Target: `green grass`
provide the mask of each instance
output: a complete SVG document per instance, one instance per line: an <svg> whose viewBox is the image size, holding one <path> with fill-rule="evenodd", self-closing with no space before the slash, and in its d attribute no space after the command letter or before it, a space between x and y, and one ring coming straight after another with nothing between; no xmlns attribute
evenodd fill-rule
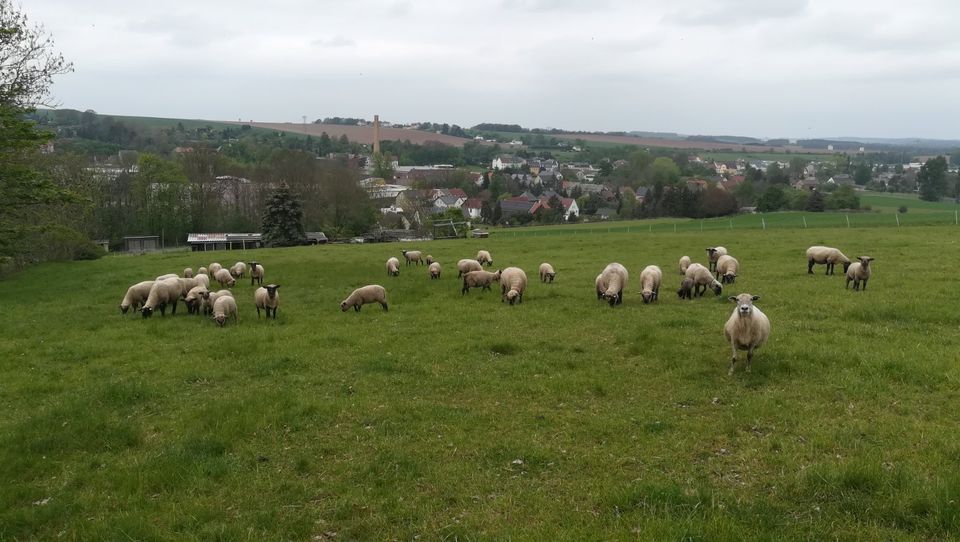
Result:
<svg viewBox="0 0 960 542"><path fill-rule="evenodd" d="M948 539L960 532L960 440L958 434L960 292L944 283L937 262L958 249L957 227L891 227L618 233L510 238L498 231L487 240L439 241L418 245L445 265L442 280L428 281L425 268L403 267L399 278L386 277L382 262L405 247L398 244L312 247L227 253L179 253L41 265L4 281L0 302L7 316L0 346L0 539L135 540L628 539ZM228 265L241 258L263 261L268 280L282 284L278 320L257 320L248 281L235 286L241 323L220 329L207 319L182 314L143 320L116 310L129 283L217 260ZM733 308L725 295L751 291L774 324L771 341L757 352L752 373L726 374L729 353L720 329ZM727 246L743 265L738 284L717 297L678 301L675 262L683 253L703 262L705 246ZM532 280L522 305L512 307L477 289L462 297L453 265L479 248L490 249L498 266L519 265ZM850 256L866 253L877 259L867 292L845 291L842 277L808 276L802 251L810 244L838 245ZM622 261L632 273L624 304L613 309L595 300L592 279L610 261ZM342 314L336 305L356 286L383 283L391 296L389 313L374 305ZM653 262L665 269L665 283L659 305L642 305L636 281L642 267ZM551 261L558 271L556 284L540 285L535 274L540 261Z"/></svg>
<svg viewBox="0 0 960 542"><path fill-rule="evenodd" d="M916 194L864 192L859 195L862 205L869 205L875 210L880 210L894 212L901 206L907 206L908 213L951 213L957 210L960 206L951 199L944 199L938 202L921 201Z"/></svg>

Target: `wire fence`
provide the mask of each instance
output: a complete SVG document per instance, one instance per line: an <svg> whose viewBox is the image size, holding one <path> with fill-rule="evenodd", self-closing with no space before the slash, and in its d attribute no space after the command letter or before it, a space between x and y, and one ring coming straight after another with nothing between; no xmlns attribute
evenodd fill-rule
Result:
<svg viewBox="0 0 960 542"><path fill-rule="evenodd" d="M628 223L613 223L606 225L523 227L496 230L496 236L513 237L563 235L586 235L608 233L657 233L755 229L766 230L777 229L833 228L887 227L938 226L960 225L960 211L944 211L909 214L893 213L794 213L750 214L719 218L696 220L679 220L673 221L658 219L647 221L632 221Z"/></svg>

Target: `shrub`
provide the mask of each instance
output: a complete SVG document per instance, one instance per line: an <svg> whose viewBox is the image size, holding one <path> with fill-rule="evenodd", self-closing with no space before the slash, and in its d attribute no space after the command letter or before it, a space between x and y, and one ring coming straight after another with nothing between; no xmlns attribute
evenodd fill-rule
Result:
<svg viewBox="0 0 960 542"><path fill-rule="evenodd" d="M900 206L898 209L898 213L904 214L907 213L908 209L907 206Z"/></svg>

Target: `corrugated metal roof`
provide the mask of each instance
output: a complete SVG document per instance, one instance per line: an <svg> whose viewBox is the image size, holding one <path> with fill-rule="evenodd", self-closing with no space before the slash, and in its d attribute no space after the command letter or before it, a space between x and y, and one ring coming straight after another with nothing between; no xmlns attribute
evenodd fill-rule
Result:
<svg viewBox="0 0 960 542"><path fill-rule="evenodd" d="M237 241L261 241L261 233L189 233L187 240L188 243L220 242Z"/></svg>

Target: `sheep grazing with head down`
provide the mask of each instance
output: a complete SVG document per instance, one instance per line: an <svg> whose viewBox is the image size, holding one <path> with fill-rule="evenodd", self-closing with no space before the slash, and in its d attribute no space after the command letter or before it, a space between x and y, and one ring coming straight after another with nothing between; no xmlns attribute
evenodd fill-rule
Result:
<svg viewBox="0 0 960 542"><path fill-rule="evenodd" d="M525 290L528 281L525 273L522 269L515 267L509 267L498 273L500 274L501 292L502 301L509 301L510 305L517 303L522 303Z"/></svg>
<svg viewBox="0 0 960 542"><path fill-rule="evenodd" d="M202 266L200 267L199 267L196 273L197 274L208 274L208 270L206 267Z"/></svg>
<svg viewBox="0 0 960 542"><path fill-rule="evenodd" d="M727 248L720 246L715 247L711 247L706 249L709 259L709 270L713 272L716 268L716 264L719 257L728 253Z"/></svg>
<svg viewBox="0 0 960 542"><path fill-rule="evenodd" d="M841 263L845 274L851 265L851 260L844 255L839 249L831 247L821 246L811 246L806 250L806 255L808 266L808 274L813 274L813 266L816 264L826 264L826 275L831 275L835 274L835 263Z"/></svg>
<svg viewBox="0 0 960 542"><path fill-rule="evenodd" d="M215 263L211 263L208 267L208 274L215 277L217 271L219 271L222 267L221 263L213 262Z"/></svg>
<svg viewBox="0 0 960 542"><path fill-rule="evenodd" d="M482 265L478 261L471 259L462 259L457 262L458 274L458 278L467 273L473 271L477 271L482 270Z"/></svg>
<svg viewBox="0 0 960 542"><path fill-rule="evenodd" d="M761 297L745 293L736 296L730 296L729 300L734 301L737 305L724 327L724 333L726 340L730 343L732 351L731 363L728 374L733 374L738 350L747 350L747 371L749 371L754 351L765 343L769 336L771 328L769 318L752 303Z"/></svg>
<svg viewBox="0 0 960 542"><path fill-rule="evenodd" d="M353 307L356 312L360 312L362 305L372 303L379 303L382 307L384 311L388 311L388 306L385 289L379 285L368 285L355 289L340 305L341 310L345 312Z"/></svg>
<svg viewBox="0 0 960 542"><path fill-rule="evenodd" d="M176 313L177 304L181 296L181 284L178 276L160 281L155 281L151 288L147 298L141 309L142 318L150 318L158 308L164 317L167 304L172 304L172 314Z"/></svg>
<svg viewBox="0 0 960 542"><path fill-rule="evenodd" d="M280 299L278 291L280 285L270 284L263 287L259 287L254 293L255 303L257 309L258 319L262 308L266 311L266 317L270 318L272 309L273 319L276 319L276 314Z"/></svg>
<svg viewBox="0 0 960 542"><path fill-rule="evenodd" d="M432 262L428 267L428 272L431 279L440 279L441 271L441 265L437 262Z"/></svg>
<svg viewBox="0 0 960 542"><path fill-rule="evenodd" d="M491 255L489 251L483 250L479 250L475 259L482 265L487 264L488 266L492 266L493 260Z"/></svg>
<svg viewBox="0 0 960 542"><path fill-rule="evenodd" d="M200 285L191 288L184 299L188 309L188 314L199 314L200 312L201 304L204 298L210 294L206 286Z"/></svg>
<svg viewBox="0 0 960 542"><path fill-rule="evenodd" d="M227 269L221 268L214 275L214 279L219 283L221 287L225 286L232 287L234 286L236 282L234 278Z"/></svg>
<svg viewBox="0 0 960 542"><path fill-rule="evenodd" d="M624 266L615 262L607 265L601 273L597 280L598 299L601 298L606 299L611 307L622 304L623 291L626 287L628 276L628 271Z"/></svg>
<svg viewBox="0 0 960 542"><path fill-rule="evenodd" d="M232 316L234 320L234 323L238 323L238 312L235 299L231 296L222 296L217 298L213 305L213 318L220 328L224 326L228 318Z"/></svg>
<svg viewBox="0 0 960 542"><path fill-rule="evenodd" d="M708 287L712 289L717 296L721 295L722 291L722 287L721 283L717 281L709 270L705 267L698 263L693 263L688 267L685 277L694 280L694 295L702 297Z"/></svg>
<svg viewBox="0 0 960 542"><path fill-rule="evenodd" d="M641 291L641 295L644 305L658 300L659 290L662 279L662 271L657 265L651 265L644 268L640 275Z"/></svg>
<svg viewBox="0 0 960 542"><path fill-rule="evenodd" d="M124 297L119 306L122 314L126 314L128 310L132 307L134 311L138 311L141 306L145 303L149 295L151 289L155 281L143 281L129 287Z"/></svg>
<svg viewBox="0 0 960 542"><path fill-rule="evenodd" d="M192 268L188 267L183 270L183 278L192 278L194 275Z"/></svg>
<svg viewBox="0 0 960 542"><path fill-rule="evenodd" d="M679 266L680 274L683 275L685 274L687 269L691 263L691 258L685 255L680 258L679 262Z"/></svg>
<svg viewBox="0 0 960 542"><path fill-rule="evenodd" d="M201 308L204 315L210 315L213 311L213 305L215 304L216 300L223 296L228 296L233 297L233 293L229 290L224 289L214 292L208 292L202 295Z"/></svg>
<svg viewBox="0 0 960 542"><path fill-rule="evenodd" d="M401 250L402 254L406 261L406 265L409 265L410 263L414 263L417 265L423 264L422 251L413 251Z"/></svg>
<svg viewBox="0 0 960 542"><path fill-rule="evenodd" d="M859 261L851 264L846 272L846 283L845 288L849 288L850 282L853 281L854 285L854 290L861 290L865 291L867 286L867 282L870 278L872 274L870 263L874 258L867 256L858 257Z"/></svg>
<svg viewBox="0 0 960 542"><path fill-rule="evenodd" d="M679 289L678 288L677 294L680 299L686 299L691 300L692 298L693 290L695 286L694 280L691 278L684 278Z"/></svg>
<svg viewBox="0 0 960 542"><path fill-rule="evenodd" d="M720 280L722 284L734 284L739 270L739 263L737 259L729 255L723 255L717 260L716 269L716 277Z"/></svg>
<svg viewBox="0 0 960 542"><path fill-rule="evenodd" d="M263 266L259 262L255 261L248 262L250 268L251 286L256 282L258 285L262 285L264 277L265 271Z"/></svg>
<svg viewBox="0 0 960 542"><path fill-rule="evenodd" d="M386 262L386 267L387 275L395 277L399 275L399 260L394 257L390 257Z"/></svg>
<svg viewBox="0 0 960 542"><path fill-rule="evenodd" d="M540 264L539 269L539 274L541 282L548 282L552 283L554 281L556 273L552 265L545 262Z"/></svg>
<svg viewBox="0 0 960 542"><path fill-rule="evenodd" d="M244 277L247 271L247 267L245 263L241 261L239 261L229 268L230 273L235 279L239 279Z"/></svg>
<svg viewBox="0 0 960 542"><path fill-rule="evenodd" d="M435 261L432 256L433 255L427 255L425 258L425 262L428 266L435 262Z"/></svg>
<svg viewBox="0 0 960 542"><path fill-rule="evenodd" d="M470 288L474 288L479 287L483 290L491 290L491 284L496 281L500 281L501 277L501 271L491 272L483 270L469 272L463 275L463 283L461 291L461 295L466 294Z"/></svg>

